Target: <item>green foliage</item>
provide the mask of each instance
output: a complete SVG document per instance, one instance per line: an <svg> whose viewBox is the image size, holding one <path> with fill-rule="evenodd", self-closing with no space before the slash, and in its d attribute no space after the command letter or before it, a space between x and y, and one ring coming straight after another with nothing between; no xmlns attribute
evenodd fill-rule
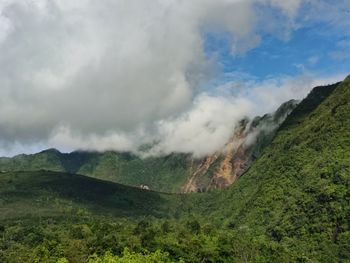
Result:
<svg viewBox="0 0 350 263"><path fill-rule="evenodd" d="M199 233L201 228L199 222L197 220L193 219L188 221L187 220L186 225L187 227L190 232L193 233L197 234Z"/></svg>
<svg viewBox="0 0 350 263"><path fill-rule="evenodd" d="M182 260L176 261L171 260L168 253L165 253L159 250L154 251L156 252L151 253L147 251L143 253L139 253L131 252L126 248L125 248L121 256L114 256L111 252L107 252L103 255L102 256L98 256L95 254L89 258L88 263L174 263L178 262L180 263L184 262Z"/></svg>

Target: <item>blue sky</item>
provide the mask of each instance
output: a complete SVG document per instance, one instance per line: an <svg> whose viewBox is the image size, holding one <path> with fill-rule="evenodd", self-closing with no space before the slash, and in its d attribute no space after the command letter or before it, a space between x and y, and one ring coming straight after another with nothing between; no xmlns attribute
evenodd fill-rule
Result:
<svg viewBox="0 0 350 263"><path fill-rule="evenodd" d="M274 35L268 34L262 34L260 44L256 47L243 54L236 55L232 54L229 34L221 33L205 33L205 49L208 57L215 56L222 67L223 74L233 72L248 75L257 80L263 80L269 78L281 76L297 76L306 73L311 73L322 76L327 76L342 73L350 73L350 37L348 30L341 30L341 25L331 24L323 21L315 23L302 23L298 29L292 30L288 38L284 39Z"/></svg>

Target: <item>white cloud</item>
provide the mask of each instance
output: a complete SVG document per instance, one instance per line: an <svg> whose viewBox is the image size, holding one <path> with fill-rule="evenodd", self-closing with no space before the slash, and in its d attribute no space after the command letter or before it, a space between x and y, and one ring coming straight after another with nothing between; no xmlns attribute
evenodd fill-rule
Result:
<svg viewBox="0 0 350 263"><path fill-rule="evenodd" d="M68 126L73 133L95 141L101 138L101 144L107 141L103 137L113 133L121 134L132 133L140 129L144 129L160 120L181 114L191 107L194 93L206 79L213 67L213 61L207 58L203 48L203 33L213 30L222 30L232 35L232 49L242 52L258 44L258 36L254 30L257 20L253 6L255 1L231 0L221 0L217 1L205 0L183 1L163 0L147 2L139 0L105 0L96 2L92 0L69 1L55 0L1 0L0 5L0 47L2 51L0 58L0 131L3 142L9 143L17 141L28 144L49 140L55 130ZM272 3L290 14L290 6Z"/></svg>
<svg viewBox="0 0 350 263"><path fill-rule="evenodd" d="M228 82L221 86L217 87L216 95L203 93L197 97L191 107L184 113L176 117L159 120L153 128L152 133L143 129L139 129L133 132L125 133L108 132L102 137L95 134L86 135L75 133L67 127L62 127L54 131L48 143L52 146L65 149L80 149L104 151L114 149L138 152L139 143L148 143L157 142L151 150L142 154L153 155L168 154L174 152L192 153L198 157L212 153L218 149L222 149L231 136L238 121L245 117L251 118L276 110L282 103L292 99L303 99L310 91L315 86L331 84L345 78L346 74L342 74L325 77L318 77L310 73L296 77L283 77L267 79L259 82L244 75L245 82L237 81ZM232 74L237 77L237 74Z"/></svg>
<svg viewBox="0 0 350 263"><path fill-rule="evenodd" d="M153 150L153 154L179 152L194 153L195 156L200 156L212 153L216 150L222 148L231 136L236 123L251 112L252 102L244 98L224 97L214 97L207 94L202 94L194 101L193 106L189 111L174 119L163 120L158 123L158 130L160 142Z"/></svg>
<svg viewBox="0 0 350 263"><path fill-rule="evenodd" d="M318 63L320 59L320 57L315 55L316 56L312 56L307 59L309 60L307 60L310 65L314 65Z"/></svg>
<svg viewBox="0 0 350 263"><path fill-rule="evenodd" d="M132 136L120 133L115 133L111 132L103 136L99 136L94 134L85 135L74 133L69 127L61 126L52 133L49 140L49 145L62 149L83 149L90 150L103 151L117 149L120 151L136 150L137 146L133 144Z"/></svg>
<svg viewBox="0 0 350 263"><path fill-rule="evenodd" d="M349 39L347 40L343 40L339 41L336 45L336 49L335 50L330 52L329 55L332 59L337 60L342 60L350 58L350 41Z"/></svg>
<svg viewBox="0 0 350 263"><path fill-rule="evenodd" d="M162 138L158 151L193 151L197 154L206 153L221 145L228 136L235 121L245 114L253 114L252 103L266 103L275 105L294 96L293 92L287 93L274 89L280 84L264 83L265 88L279 94L279 99L270 98L263 94L257 95L261 102L244 96L227 98L219 94L213 96L202 94L199 89L215 71L216 61L206 56L203 45L205 32L224 32L230 35L232 51L234 55L243 53L259 45L261 38L258 32L287 35L293 27L293 19L297 14L300 1L251 0L195 0L189 1L167 0L148 1L136 0L105 0L101 1L85 0L68 1L58 0L0 0L0 123L1 145L31 145L39 143L66 149L82 148L102 150L108 149L125 150L134 150L141 144L157 137ZM257 13L256 4L274 6L283 16L275 16L276 13ZM267 110L273 107L260 106Z"/></svg>
<svg viewBox="0 0 350 263"><path fill-rule="evenodd" d="M234 94L234 97L245 98L251 102L254 106L250 112L250 117L266 113L270 113L277 109L282 103L292 99L300 100L306 97L313 87L332 84L342 80L347 76L347 73L343 73L327 76L320 76L311 72L305 72L302 74L295 77L286 76L274 77L269 78L259 81L253 78L249 80L249 77L245 76L243 81L237 81L235 80L226 82L223 86L218 87L224 94Z"/></svg>
<svg viewBox="0 0 350 263"><path fill-rule="evenodd" d="M329 29L318 32L323 35L332 34L337 32L341 34L350 34L350 20L348 19L350 10L350 2L347 0L339 0L335 1L331 0L303 0L304 7L300 13L301 23L314 23L318 24L321 22L326 23Z"/></svg>
<svg viewBox="0 0 350 263"><path fill-rule="evenodd" d="M299 8L301 4L302 0L282 0L284 1L278 0L270 0L270 3L274 6L280 7L284 13L288 15L289 17L293 17L296 15Z"/></svg>

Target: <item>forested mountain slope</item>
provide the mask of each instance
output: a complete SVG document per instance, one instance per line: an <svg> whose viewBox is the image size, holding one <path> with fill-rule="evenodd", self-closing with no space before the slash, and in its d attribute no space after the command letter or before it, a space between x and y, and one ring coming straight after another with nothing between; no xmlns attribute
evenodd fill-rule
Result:
<svg viewBox="0 0 350 263"><path fill-rule="evenodd" d="M196 205L202 214L210 215L212 221L223 222L236 233L243 231L252 238L252 247L256 246L255 257L262 253L271 253L276 255L269 259L278 262L343 262L350 259L350 114L350 76L345 81L339 84L315 88L310 94L288 117L270 146L266 148L263 154L242 177L238 182L229 189L221 192L211 193L200 200L205 206ZM263 252L265 248L271 251Z"/></svg>

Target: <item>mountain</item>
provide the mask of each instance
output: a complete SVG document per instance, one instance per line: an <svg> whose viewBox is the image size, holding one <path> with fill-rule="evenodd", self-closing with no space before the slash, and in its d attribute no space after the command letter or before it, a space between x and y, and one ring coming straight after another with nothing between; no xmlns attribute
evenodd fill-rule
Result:
<svg viewBox="0 0 350 263"><path fill-rule="evenodd" d="M292 100L282 105L274 114L267 114L262 117L257 117L252 120L246 119L242 120L236 128L231 138L223 149L211 155L199 159L193 157L189 154L174 153L166 156L154 156L143 158L134 154L109 151L104 153L77 151L70 153L62 153L55 149L49 149L36 154L26 155L22 154L11 158L0 158L0 171L37 171L44 170L85 175L126 185L135 186L145 185L151 189L163 192L201 192L216 188L223 188L232 184L250 165L261 153L264 147L268 145L272 139L276 130L286 117L297 105L297 101Z"/></svg>
<svg viewBox="0 0 350 263"><path fill-rule="evenodd" d="M201 193L179 194L162 194L78 175L46 171L32 172L0 172L0 262L87 262L91 263L106 262L276 262L349 262L350 256L350 81L349 77L342 82L328 86L315 88L291 113L277 130L272 142L265 146L260 155L234 184L226 188Z"/></svg>
<svg viewBox="0 0 350 263"><path fill-rule="evenodd" d="M238 235L246 235L246 239L250 240L250 261L256 262L264 251L270 255L265 261L270 262L347 262L350 258L350 122L350 76L341 83L316 88L294 110L279 129L276 136L270 145L265 149L263 154L238 181L230 188L224 191L206 194L200 197L200 202L207 205L196 205L192 208L197 210L199 214L205 214L209 221L225 225Z"/></svg>
<svg viewBox="0 0 350 263"><path fill-rule="evenodd" d="M273 138L278 128L290 113L297 105L299 101L291 100L280 106L278 110L273 114L267 114L262 117L256 117L252 120L247 119L243 119L236 128L233 135L223 149L213 154L202 159L198 165L191 174L189 179L183 188L183 192L187 193L192 192L201 192L213 189L221 189L229 186L239 178L261 154L265 147L269 145Z"/></svg>

